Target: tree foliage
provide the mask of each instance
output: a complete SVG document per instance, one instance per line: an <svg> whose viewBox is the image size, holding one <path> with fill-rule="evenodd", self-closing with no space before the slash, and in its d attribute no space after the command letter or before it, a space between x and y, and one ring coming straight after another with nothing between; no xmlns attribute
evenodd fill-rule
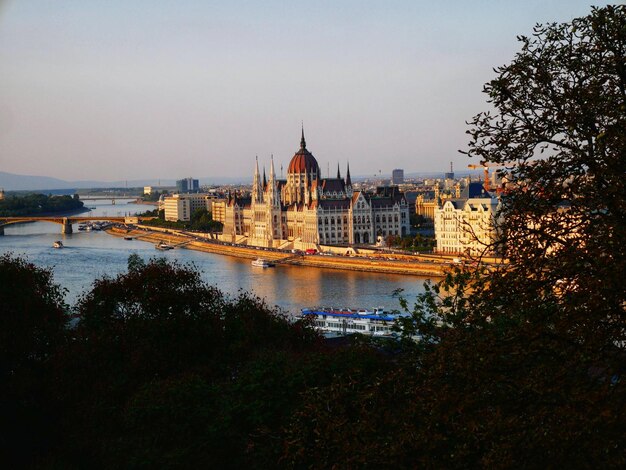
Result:
<svg viewBox="0 0 626 470"><path fill-rule="evenodd" d="M37 267L23 258L5 254L0 257L0 457L11 454L27 442L33 456L44 451L48 445L48 436L53 431L54 407L49 406L49 397L42 390L50 380L49 372L51 359L58 350L64 347L67 336L65 327L69 318L66 312L67 307L64 302L64 291L53 282L51 270ZM11 458L1 458L6 464L10 464Z"/></svg>
<svg viewBox="0 0 626 470"><path fill-rule="evenodd" d="M68 195L58 196L39 194L31 194L24 196L18 196L14 195L0 200L0 216L5 217L10 217L51 213L73 211L83 208L84 204L74 194L74 197Z"/></svg>
<svg viewBox="0 0 626 470"><path fill-rule="evenodd" d="M588 16L563 24L538 25L531 37L519 37L522 47L511 64L496 69L497 77L484 87L496 111L478 114L471 123L469 155L511 167L512 190L503 198L501 249L512 264L490 278L489 290L481 298L494 315L499 311L511 312L550 327L561 340L589 346L596 351L611 350L624 341L624 311L626 292L621 275L626 268L626 188L624 173L626 162L626 7L622 5L596 9Z"/></svg>
<svg viewBox="0 0 626 470"><path fill-rule="evenodd" d="M201 232L218 232L222 230L222 223L212 220L212 213L204 208L198 208L191 214L190 221L166 221L164 218L164 211L158 211L156 210L147 212L142 215L149 215L158 216L158 218L152 220L144 221L144 224L153 226L164 227L183 230L189 230Z"/></svg>

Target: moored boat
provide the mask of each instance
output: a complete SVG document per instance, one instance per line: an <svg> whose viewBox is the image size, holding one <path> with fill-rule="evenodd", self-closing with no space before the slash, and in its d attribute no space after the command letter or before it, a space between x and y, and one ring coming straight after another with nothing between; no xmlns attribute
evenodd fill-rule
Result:
<svg viewBox="0 0 626 470"><path fill-rule="evenodd" d="M274 267L274 263L273 263L268 260L260 258L256 259L251 262L252 266L264 268Z"/></svg>
<svg viewBox="0 0 626 470"><path fill-rule="evenodd" d="M174 248L174 246L170 245L165 242L162 241L156 244L155 243L155 248L162 251L170 250Z"/></svg>
<svg viewBox="0 0 626 470"><path fill-rule="evenodd" d="M327 334L343 335L355 333L377 336L390 336L394 333L392 327L396 321L401 318L411 316L407 313L393 312L387 312L382 307L371 309L333 308L305 308L301 310L303 317L313 317L313 325L317 330Z"/></svg>
<svg viewBox="0 0 626 470"><path fill-rule="evenodd" d="M63 248L64 248L62 241L58 240L53 243L53 247L58 249Z"/></svg>

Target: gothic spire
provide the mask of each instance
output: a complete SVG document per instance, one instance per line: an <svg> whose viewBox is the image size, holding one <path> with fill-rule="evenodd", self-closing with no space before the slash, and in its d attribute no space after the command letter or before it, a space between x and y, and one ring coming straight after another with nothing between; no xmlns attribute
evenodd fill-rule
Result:
<svg viewBox="0 0 626 470"><path fill-rule="evenodd" d="M302 129L301 140L300 147L301 149L305 149L306 148L306 144L304 134L303 123L302 125Z"/></svg>
<svg viewBox="0 0 626 470"><path fill-rule="evenodd" d="M255 169L253 184L252 191L252 201L260 201L263 188L259 186L261 185L260 176L258 162L258 156L256 156Z"/></svg>
<svg viewBox="0 0 626 470"><path fill-rule="evenodd" d="M266 176L265 167L263 167L263 188L265 189L267 186L267 180Z"/></svg>
<svg viewBox="0 0 626 470"><path fill-rule="evenodd" d="M337 179L340 179L341 178L340 173L340 169L339 164L338 162L337 171Z"/></svg>
<svg viewBox="0 0 626 470"><path fill-rule="evenodd" d="M348 161L347 168L346 185L349 186L351 186L351 180L349 167L349 163Z"/></svg>

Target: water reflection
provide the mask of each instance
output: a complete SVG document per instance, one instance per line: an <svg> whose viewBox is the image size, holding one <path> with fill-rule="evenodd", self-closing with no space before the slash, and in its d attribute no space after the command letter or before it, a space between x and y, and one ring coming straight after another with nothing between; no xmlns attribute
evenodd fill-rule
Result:
<svg viewBox="0 0 626 470"><path fill-rule="evenodd" d="M410 300L423 290L424 278L387 274L367 273L280 265L270 269L255 268L246 260L182 249L157 252L152 244L135 240L129 241L100 232L80 232L75 225L73 234L62 235L60 225L42 222L5 227L5 236L0 238L0 253L11 252L23 254L36 264L53 268L55 281L68 289L67 301L72 304L83 291L90 288L94 280L105 275L113 276L126 271L128 256L134 252L146 260L155 256L186 263L192 263L200 270L205 281L234 297L241 291L250 292L265 299L271 305L277 305L287 311L295 313L304 307L316 306L359 307L383 306L389 309L399 308L398 300L391 294L398 288L404 289L406 297ZM130 215L144 212L154 207L145 205L125 204L118 200L114 206L109 201L90 201L85 205L97 207L89 215ZM60 250L52 248L54 240L62 240L66 248Z"/></svg>

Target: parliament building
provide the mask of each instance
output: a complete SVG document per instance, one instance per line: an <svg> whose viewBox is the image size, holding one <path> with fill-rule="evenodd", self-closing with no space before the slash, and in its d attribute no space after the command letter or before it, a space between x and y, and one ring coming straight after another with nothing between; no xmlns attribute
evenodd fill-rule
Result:
<svg viewBox="0 0 626 470"><path fill-rule="evenodd" d="M341 176L338 168L336 178L322 178L318 162L306 146L303 130L299 148L289 163L286 179L277 179L272 158L270 165L269 180L261 176L257 159L251 193L246 196L229 194L223 204L224 216L223 241L286 249L300 249L315 248L320 249L320 245L350 245L373 244L389 235L405 235L409 233L409 208L405 196L395 187L380 187L375 192L369 193L353 189L348 165L345 180Z"/></svg>

